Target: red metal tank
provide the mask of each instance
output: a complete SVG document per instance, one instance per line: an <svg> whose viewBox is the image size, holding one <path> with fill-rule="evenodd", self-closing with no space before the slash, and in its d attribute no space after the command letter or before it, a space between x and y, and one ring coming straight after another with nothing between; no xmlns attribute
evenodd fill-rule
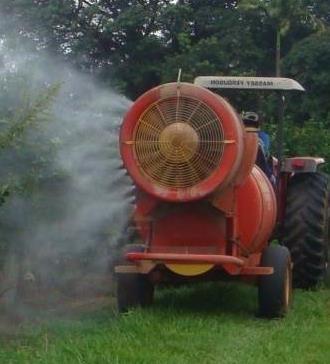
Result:
<svg viewBox="0 0 330 364"><path fill-rule="evenodd" d="M136 223L144 241L149 241L149 251L153 253L198 254L228 254L228 240L235 241L237 254L245 257L261 251L267 243L274 228L276 219L276 199L273 188L267 177L258 167L254 167L251 173L241 185L223 192L212 201L208 199L185 203L173 204L151 199L145 194L140 195L135 215ZM233 231L229 231L228 225L232 221L235 225ZM228 196L230 197L230 203L226 205ZM221 207L216 208L215 204Z"/></svg>
<svg viewBox="0 0 330 364"><path fill-rule="evenodd" d="M276 198L273 187L264 173L259 168L255 166L252 171L252 172L241 186L237 189L237 215L239 234L242 246L244 246L249 253L257 252L262 250L270 237L275 226L277 213L276 204Z"/></svg>

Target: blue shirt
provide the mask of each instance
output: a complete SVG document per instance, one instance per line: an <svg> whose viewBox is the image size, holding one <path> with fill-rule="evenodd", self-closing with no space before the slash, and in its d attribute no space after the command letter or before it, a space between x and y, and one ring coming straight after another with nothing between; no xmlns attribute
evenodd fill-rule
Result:
<svg viewBox="0 0 330 364"><path fill-rule="evenodd" d="M260 131L258 132L259 142L261 146L262 150L266 157L268 157L270 152L270 139L269 134L263 131Z"/></svg>

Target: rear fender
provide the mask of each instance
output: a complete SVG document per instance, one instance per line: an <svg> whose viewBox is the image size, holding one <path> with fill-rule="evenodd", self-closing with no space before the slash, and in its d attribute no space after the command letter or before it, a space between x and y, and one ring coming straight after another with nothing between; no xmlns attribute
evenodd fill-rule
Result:
<svg viewBox="0 0 330 364"><path fill-rule="evenodd" d="M325 163L325 161L323 158L315 157L295 157L293 158L286 158L284 161L283 165L282 172L287 173L306 173L317 172L319 166Z"/></svg>

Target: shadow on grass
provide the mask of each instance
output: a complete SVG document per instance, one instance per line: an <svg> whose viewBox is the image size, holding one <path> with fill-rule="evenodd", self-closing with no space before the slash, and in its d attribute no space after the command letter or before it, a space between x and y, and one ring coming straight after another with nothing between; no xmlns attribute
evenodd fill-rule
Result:
<svg viewBox="0 0 330 364"><path fill-rule="evenodd" d="M158 310L170 310L173 314L173 311L182 314L186 313L188 314L215 315L224 314L237 317L255 318L257 307L257 291L256 287L235 282L224 283L222 282L217 282L213 283L207 283L183 286L176 288L172 287L168 288L159 289L156 293L155 301L153 305L153 309Z"/></svg>

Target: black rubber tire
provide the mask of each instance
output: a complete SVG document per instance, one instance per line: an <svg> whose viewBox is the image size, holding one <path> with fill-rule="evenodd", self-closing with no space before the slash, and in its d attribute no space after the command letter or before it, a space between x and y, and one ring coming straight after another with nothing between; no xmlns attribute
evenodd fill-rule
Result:
<svg viewBox="0 0 330 364"><path fill-rule="evenodd" d="M146 274L134 273L117 273L117 303L118 311L121 313L127 312L128 310L138 306L144 307L149 306L153 303L154 291L154 286ZM130 263L125 258L125 254L129 252L142 252L145 250L145 246L142 244L130 244L125 246L122 253L121 264L129 265Z"/></svg>
<svg viewBox="0 0 330 364"><path fill-rule="evenodd" d="M324 281L326 287L330 287L330 193L328 190L328 223L327 227L328 235L327 254L326 270L325 274ZM329 180L329 174L327 177L328 177Z"/></svg>
<svg viewBox="0 0 330 364"><path fill-rule="evenodd" d="M148 276L144 274L126 273L122 273L117 275L117 303L118 311L122 313L126 312L130 309L139 306L144 307L149 306L153 303L154 288L153 284L149 281Z"/></svg>
<svg viewBox="0 0 330 364"><path fill-rule="evenodd" d="M325 278L327 274L329 236L328 231L329 225L328 206L329 180L328 176L322 173L303 173L295 175L289 180L287 194L285 214L283 224L283 228L282 243L290 250L293 263L294 263L293 274L293 284L295 288L311 289L317 287Z"/></svg>
<svg viewBox="0 0 330 364"><path fill-rule="evenodd" d="M259 317L270 318L279 318L284 316L288 311L292 301L292 274L290 254L287 248L280 246L269 246L263 252L261 260L261 266L270 267L274 267L274 273L270 275L260 276L258 283Z"/></svg>

